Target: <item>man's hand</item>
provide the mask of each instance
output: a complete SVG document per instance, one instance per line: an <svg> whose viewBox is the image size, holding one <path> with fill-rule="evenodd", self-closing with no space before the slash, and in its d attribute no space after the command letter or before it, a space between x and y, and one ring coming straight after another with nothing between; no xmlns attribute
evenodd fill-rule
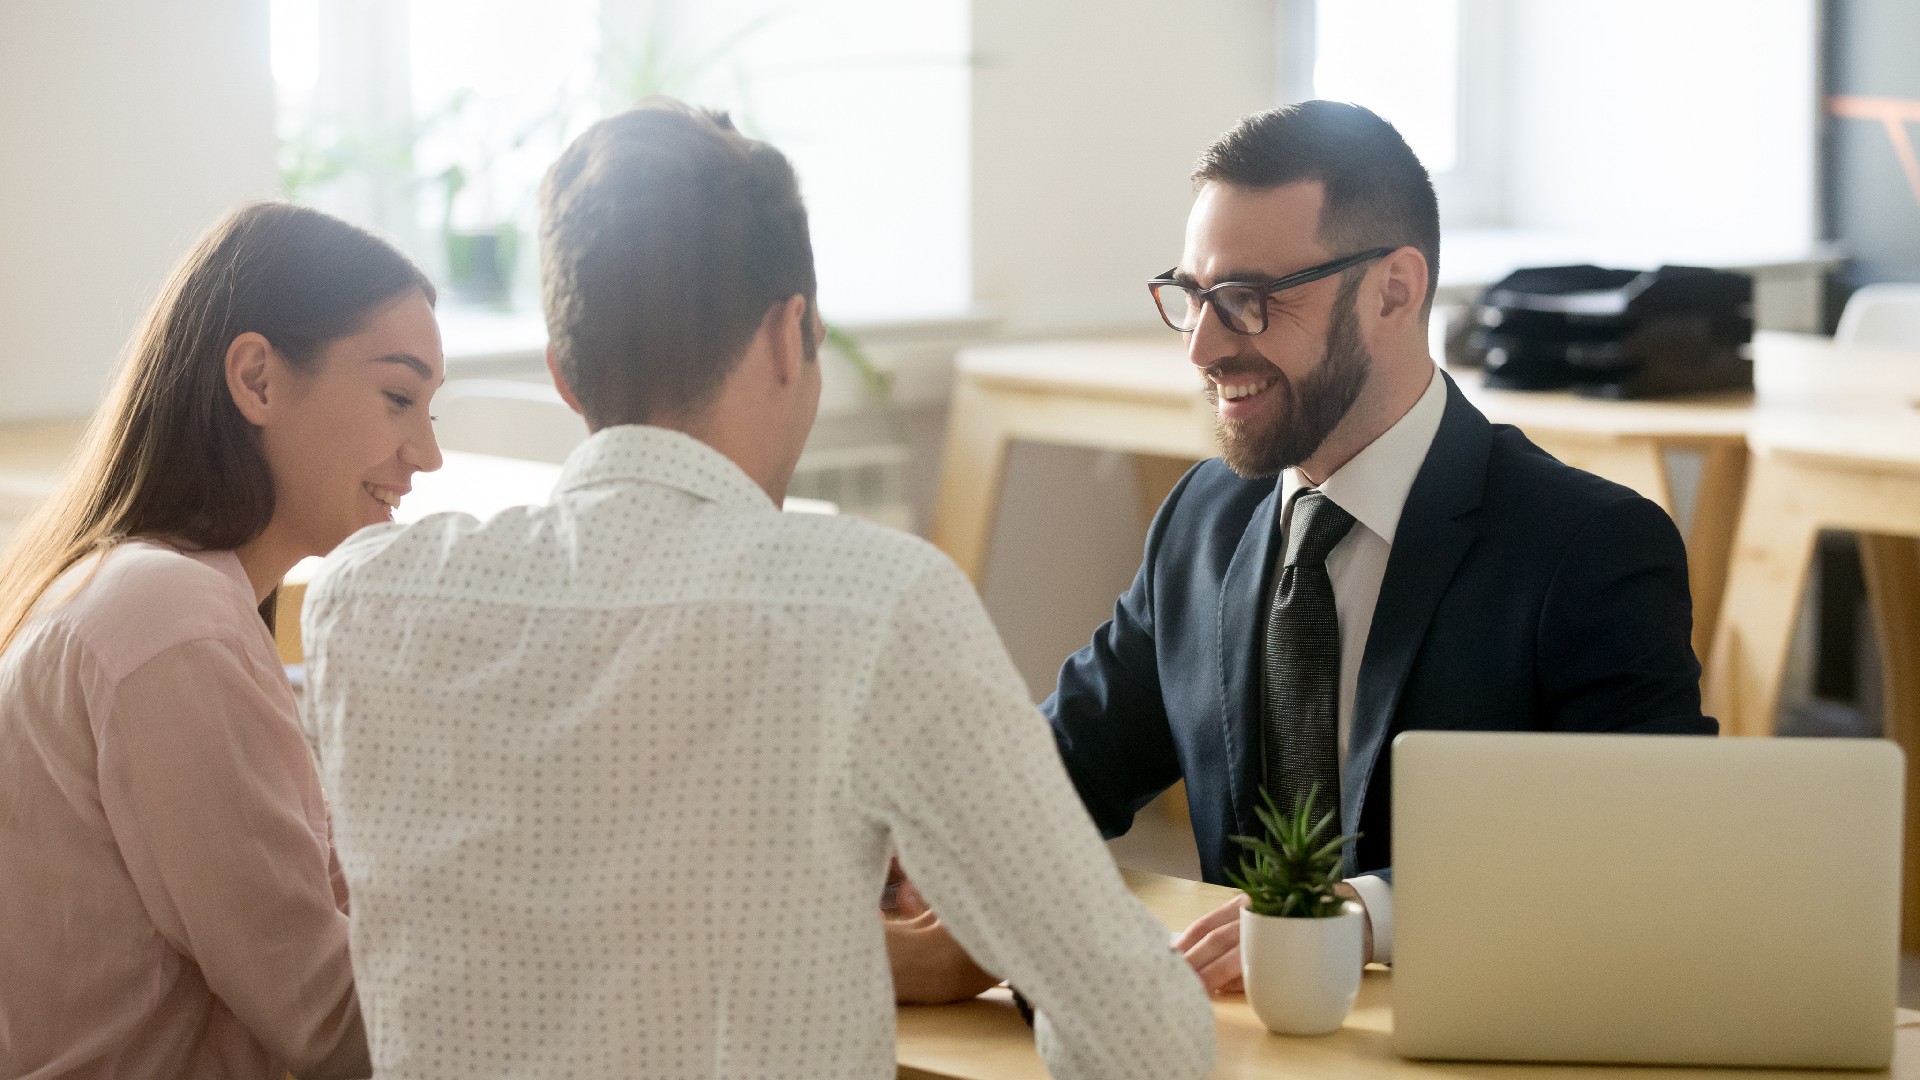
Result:
<svg viewBox="0 0 1920 1080"><path fill-rule="evenodd" d="M1247 906L1247 896L1241 892L1225 904L1197 920L1174 939L1173 948L1184 955L1210 993L1243 993L1240 957L1240 911ZM1363 964L1371 961L1373 949L1371 920L1357 892L1344 881L1335 886L1336 895L1361 905L1363 916Z"/></svg>
<svg viewBox="0 0 1920 1080"><path fill-rule="evenodd" d="M888 919L884 922L889 959L897 1001L903 1004L944 1004L969 999L998 984L1000 979L980 968L929 910L911 919Z"/></svg>
<svg viewBox="0 0 1920 1080"><path fill-rule="evenodd" d="M1230 901L1197 920L1174 939L1173 948L1182 954L1198 975L1206 989L1212 994L1243 991L1239 947L1239 914L1249 901L1245 893L1237 893Z"/></svg>

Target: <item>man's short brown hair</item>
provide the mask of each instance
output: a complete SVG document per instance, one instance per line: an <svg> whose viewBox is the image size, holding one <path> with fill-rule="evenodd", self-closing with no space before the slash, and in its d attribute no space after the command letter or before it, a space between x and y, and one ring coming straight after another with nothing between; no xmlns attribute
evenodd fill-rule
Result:
<svg viewBox="0 0 1920 1080"><path fill-rule="evenodd" d="M1376 247L1415 247L1426 259L1429 276L1424 306L1430 309L1437 284L1439 261L1439 219L1437 201L1429 173L1394 127L1369 109L1348 103L1314 100L1282 106L1246 117L1205 151L1192 173L1196 185L1215 181L1256 190L1306 181L1321 181L1324 189L1318 240L1337 257Z"/></svg>
<svg viewBox="0 0 1920 1080"><path fill-rule="evenodd" d="M770 306L797 294L813 302L816 285L807 219L793 169L779 150L737 132L725 114L654 98L632 110L597 123L568 146L542 182L540 240L544 303L554 360L593 430L693 412L707 403L742 357Z"/></svg>

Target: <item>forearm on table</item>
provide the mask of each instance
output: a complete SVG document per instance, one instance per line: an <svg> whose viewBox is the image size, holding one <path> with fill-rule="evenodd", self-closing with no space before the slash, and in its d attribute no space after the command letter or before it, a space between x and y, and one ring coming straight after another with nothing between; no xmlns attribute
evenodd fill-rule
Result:
<svg viewBox="0 0 1920 1080"><path fill-rule="evenodd" d="M897 1002L904 1004L945 1004L970 998L999 983L998 977L980 968L931 912L919 919L888 919L884 921L889 959Z"/></svg>

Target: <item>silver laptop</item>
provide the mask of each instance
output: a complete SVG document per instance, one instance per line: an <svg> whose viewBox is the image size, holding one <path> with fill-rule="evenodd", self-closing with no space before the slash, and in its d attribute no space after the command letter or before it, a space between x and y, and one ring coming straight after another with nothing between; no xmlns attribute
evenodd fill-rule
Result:
<svg viewBox="0 0 1920 1080"><path fill-rule="evenodd" d="M1881 1068L1891 1060L1897 992L1904 755L1882 740L1701 738L1662 736L1410 732L1396 738L1393 751L1394 961L1392 988L1395 1052L1413 1058L1703 1065Z"/></svg>

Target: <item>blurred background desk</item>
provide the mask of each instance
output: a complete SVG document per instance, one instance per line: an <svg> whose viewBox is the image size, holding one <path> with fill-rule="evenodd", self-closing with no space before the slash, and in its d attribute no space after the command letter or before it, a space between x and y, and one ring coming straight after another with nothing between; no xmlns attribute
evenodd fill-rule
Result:
<svg viewBox="0 0 1920 1080"><path fill-rule="evenodd" d="M1287 1037L1267 1033L1241 994L1215 997L1217 1056L1213 1078L1340 1080L1344 1078L1428 1078L1522 1080L1698 1080L1753 1076L1780 1080L1863 1075L1858 1073L1752 1070L1410 1062L1392 1055L1391 1046L1390 975L1384 968L1369 968L1356 1005L1340 1032L1320 1037ZM1048 1074L1033 1047L1032 1037L1002 990L985 997L956 1005L904 1007L899 1010L896 1055L901 1080L1043 1080ZM1232 896L1232 889L1133 871L1122 871L1129 886L1170 929L1180 929ZM1892 1077L1898 1080L1920 1080L1920 1014L1901 1010Z"/></svg>
<svg viewBox="0 0 1920 1080"><path fill-rule="evenodd" d="M1201 379L1184 355L1182 338L1170 334L1152 339L1058 342L980 347L959 352L947 447L930 535L978 585L982 580L1010 443L1024 441L1083 446L1150 456L1139 472L1142 511L1150 514L1189 464L1217 453L1213 412L1203 396ZM1689 524L1687 535L1697 617L1696 650L1705 655L1717 608L1745 473L1745 431L1751 409L1750 395L1728 395L1683 401L1611 402L1552 393L1486 390L1475 371L1453 373L1469 399L1496 423L1512 423L1554 456L1633 488ZM1702 463L1689 515L1677 497L1665 463L1670 452L1698 452ZM1768 343L1794 335L1763 335L1762 352Z"/></svg>
<svg viewBox="0 0 1920 1080"><path fill-rule="evenodd" d="M1920 541L1920 353L1852 345L1810 335L1764 332L1755 338L1756 392L1663 401L1616 402L1549 393L1489 390L1473 370L1452 373L1467 397L1494 422L1514 424L1555 457L1637 490L1683 523L1695 610L1694 645L1705 669L1705 709L1734 734L1773 734L1798 612L1812 572L1815 539L1822 529L1860 532L1869 611L1879 645L1883 731L1920 760ZM1212 414L1178 336L1151 339L1059 342L985 347L961 351L932 537L979 585L984 573L1010 443L1022 440L1115 450L1137 455L1141 511L1150 514L1189 463L1217 452ZM1920 951L1920 846L1908 844L1907 948ZM1179 831L1186 825L1178 790L1158 805ZM1920 838L1920 817L1908 831Z"/></svg>
<svg viewBox="0 0 1920 1080"><path fill-rule="evenodd" d="M1881 646L1886 734L1903 740L1914 731L1920 639L1914 628L1920 621L1920 550L1914 538L1920 535L1920 357L1863 350L1833 350L1823 367L1810 361L1778 372L1775 386L1762 385L1763 405L1753 416L1748 437L1753 469L1739 522L1728 593L1707 678L1708 705L1730 733L1763 734L1772 732L1794 614L1806 584L1817 534L1824 528L1859 532L1870 609ZM1817 373L1827 376L1817 384L1790 382Z"/></svg>
<svg viewBox="0 0 1920 1080"><path fill-rule="evenodd" d="M1920 951L1920 766L1920 409L1890 393L1877 408L1826 412L1766 412L1757 418L1749 437L1754 461L1734 550L1727 595L1706 677L1705 709L1720 719L1724 733L1763 736L1774 732L1796 613L1806 588L1819 531L1833 529L1857 532L1870 616L1880 658L1882 734L1900 743L1908 754L1902 935L1903 951Z"/></svg>

